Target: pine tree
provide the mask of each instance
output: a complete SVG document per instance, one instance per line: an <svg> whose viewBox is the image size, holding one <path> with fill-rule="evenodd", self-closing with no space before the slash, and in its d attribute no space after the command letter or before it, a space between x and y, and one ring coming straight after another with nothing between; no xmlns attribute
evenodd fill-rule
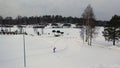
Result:
<svg viewBox="0 0 120 68"><path fill-rule="evenodd" d="M110 41L112 41L114 46L115 46L116 41L119 41L120 37L120 16L114 15L110 21L108 22L106 27L104 28L103 35L105 38L105 40Z"/></svg>

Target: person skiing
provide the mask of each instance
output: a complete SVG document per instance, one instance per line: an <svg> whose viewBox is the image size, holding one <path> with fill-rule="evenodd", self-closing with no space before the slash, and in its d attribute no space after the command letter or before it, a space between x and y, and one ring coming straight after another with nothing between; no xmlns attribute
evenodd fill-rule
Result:
<svg viewBox="0 0 120 68"><path fill-rule="evenodd" d="M53 53L57 52L56 51L56 47L53 48Z"/></svg>

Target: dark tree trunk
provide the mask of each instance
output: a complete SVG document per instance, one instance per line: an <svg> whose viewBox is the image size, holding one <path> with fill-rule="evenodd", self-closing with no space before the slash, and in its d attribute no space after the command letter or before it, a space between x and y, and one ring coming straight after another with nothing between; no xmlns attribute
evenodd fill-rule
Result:
<svg viewBox="0 0 120 68"><path fill-rule="evenodd" d="M115 38L113 41L113 45L115 46Z"/></svg>
<svg viewBox="0 0 120 68"><path fill-rule="evenodd" d="M113 40L113 44L115 47L115 27L114 29L114 33L113 36L114 34L113 38L114 36Z"/></svg>

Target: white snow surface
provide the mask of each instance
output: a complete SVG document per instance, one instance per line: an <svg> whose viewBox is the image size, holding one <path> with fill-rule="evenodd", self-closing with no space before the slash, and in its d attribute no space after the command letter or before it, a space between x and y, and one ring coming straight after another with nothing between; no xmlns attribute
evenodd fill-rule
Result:
<svg viewBox="0 0 120 68"><path fill-rule="evenodd" d="M35 35L31 35L29 34L25 36L26 52L26 67L24 67L24 63L23 41L23 36L21 35L0 35L0 68L120 68L120 48L116 46L112 46L112 43L106 42L103 37L101 32L103 31L103 28L100 27L98 31L99 33L93 41L92 46L88 46L87 43L83 42L83 41L80 37L80 29L72 28L67 28L61 29L63 28L48 29L44 29L44 35L39 36ZM59 30L64 32L64 35L63 35L59 37L54 37L52 31L53 30ZM26 29L27 32L33 34L34 34L34 31L29 29ZM55 47L56 47L56 51L54 54L52 48ZM41 29L37 30L40 31L40 30ZM116 44L119 45L119 43Z"/></svg>

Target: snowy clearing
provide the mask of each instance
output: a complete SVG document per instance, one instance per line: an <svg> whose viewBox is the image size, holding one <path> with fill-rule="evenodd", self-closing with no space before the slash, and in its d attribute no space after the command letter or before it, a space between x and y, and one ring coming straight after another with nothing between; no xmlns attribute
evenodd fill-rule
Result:
<svg viewBox="0 0 120 68"><path fill-rule="evenodd" d="M31 34L25 36L26 52L27 57L26 58L26 68L120 68L120 48L116 46L108 46L112 44L105 41L103 36L102 36L101 32L103 29L104 28L100 28L99 31L100 32L97 37L93 40L93 46L88 46L85 42L84 44L82 40L80 37L80 29L70 28L64 28L66 29L59 28L54 30L60 30L64 32L64 35L59 37L54 37L52 33L52 30L54 29L44 29L44 35L39 36L35 35L32 36ZM0 68L24 68L23 51L23 36L21 35L0 35ZM52 50L55 45L56 49L56 53L53 53L53 50ZM30 29L26 29L27 32L34 34L28 30ZM119 44L120 43L116 44L119 45ZM50 33L49 35L47 34Z"/></svg>

